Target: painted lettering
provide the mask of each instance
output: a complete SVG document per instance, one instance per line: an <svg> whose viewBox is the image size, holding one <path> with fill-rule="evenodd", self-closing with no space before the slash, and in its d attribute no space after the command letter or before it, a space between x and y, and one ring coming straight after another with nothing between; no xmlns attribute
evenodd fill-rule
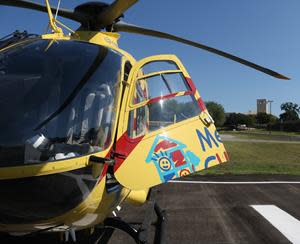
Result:
<svg viewBox="0 0 300 244"><path fill-rule="evenodd" d="M213 136L205 126L204 131L205 129L205 135L202 134L198 129L196 130L198 137L199 140L201 144L202 149L205 153L206 149L205 143L210 147L208 148L212 148L212 142L214 143L216 147L219 147L219 145L215 138Z"/></svg>
<svg viewBox="0 0 300 244"><path fill-rule="evenodd" d="M214 156L210 156L206 158L208 159L205 160L205 166L204 164L205 168L206 169L207 169L210 162L215 160L217 158Z"/></svg>
<svg viewBox="0 0 300 244"><path fill-rule="evenodd" d="M215 134L215 138L216 138L218 142L222 143L221 137L220 136L218 132L217 131L216 129Z"/></svg>

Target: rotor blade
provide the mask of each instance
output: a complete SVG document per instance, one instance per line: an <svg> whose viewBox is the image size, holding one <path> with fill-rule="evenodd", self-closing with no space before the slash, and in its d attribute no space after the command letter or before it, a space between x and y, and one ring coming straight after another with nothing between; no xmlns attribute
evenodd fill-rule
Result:
<svg viewBox="0 0 300 244"><path fill-rule="evenodd" d="M34 1L20 0L0 0L0 5L12 6L17 7L25 8L39 11L48 13L47 12L47 9L45 5L33 2ZM82 15L78 13L74 13L73 11L65 9L61 9L61 7L58 12L58 15L66 18L71 19L75 21L81 22L85 20L85 16ZM52 12L56 12L56 8L55 7L51 7Z"/></svg>
<svg viewBox="0 0 300 244"><path fill-rule="evenodd" d="M123 13L137 2L139 1L137 0L115 0L113 3L103 10L103 12L97 16L96 22L100 24L102 28L110 25L114 23L114 21L120 17Z"/></svg>
<svg viewBox="0 0 300 244"><path fill-rule="evenodd" d="M232 60L257 70L274 77L280 79L290 80L288 79L291 79L287 77L276 72L253 63L233 55L217 49L186 39L170 34L158 31L137 26L125 23L126 22L119 22L114 25L114 31L132 33L144 35L157 37L165 39L173 40L179 42L192 46L199 48L218 55Z"/></svg>

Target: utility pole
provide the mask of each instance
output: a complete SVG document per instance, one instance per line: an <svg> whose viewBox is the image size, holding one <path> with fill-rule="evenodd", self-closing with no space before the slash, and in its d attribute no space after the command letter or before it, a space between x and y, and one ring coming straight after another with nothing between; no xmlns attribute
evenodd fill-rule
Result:
<svg viewBox="0 0 300 244"><path fill-rule="evenodd" d="M267 104L268 102L270 107L269 108L269 114L272 115L272 110L271 112L272 105L271 107L273 101L274 102L273 100L272 100L267 100ZM269 128L269 134L271 134L271 124L270 121L268 126Z"/></svg>
<svg viewBox="0 0 300 244"><path fill-rule="evenodd" d="M273 101L274 102L273 100L267 100L267 103L269 103L269 114L272 115L271 107L272 108L271 106Z"/></svg>

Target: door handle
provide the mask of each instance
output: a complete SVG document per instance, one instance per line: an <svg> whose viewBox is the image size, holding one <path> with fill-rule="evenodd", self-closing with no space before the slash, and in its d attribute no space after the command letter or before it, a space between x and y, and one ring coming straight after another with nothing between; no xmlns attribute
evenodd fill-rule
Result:
<svg viewBox="0 0 300 244"><path fill-rule="evenodd" d="M97 164L108 164L110 166L115 164L115 160L110 158L107 158L95 156L93 155L94 156L90 156L90 161L91 161Z"/></svg>
<svg viewBox="0 0 300 244"><path fill-rule="evenodd" d="M199 116L201 121L207 126L209 126L214 123L214 121L212 117L206 112L203 111Z"/></svg>

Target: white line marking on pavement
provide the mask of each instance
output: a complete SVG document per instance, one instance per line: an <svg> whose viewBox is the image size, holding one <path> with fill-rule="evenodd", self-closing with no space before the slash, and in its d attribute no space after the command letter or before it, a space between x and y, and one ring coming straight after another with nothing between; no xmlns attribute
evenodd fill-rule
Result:
<svg viewBox="0 0 300 244"><path fill-rule="evenodd" d="M253 181L237 182L231 181L233 182L219 181L221 182L215 181L187 181L181 180L183 181L177 180L168 181L171 183L177 183L194 184L300 184L300 182L298 181Z"/></svg>
<svg viewBox="0 0 300 244"><path fill-rule="evenodd" d="M300 221L295 218L281 209L274 205L249 205L253 208L258 212L266 219L275 227L290 241L295 244L300 244Z"/></svg>

